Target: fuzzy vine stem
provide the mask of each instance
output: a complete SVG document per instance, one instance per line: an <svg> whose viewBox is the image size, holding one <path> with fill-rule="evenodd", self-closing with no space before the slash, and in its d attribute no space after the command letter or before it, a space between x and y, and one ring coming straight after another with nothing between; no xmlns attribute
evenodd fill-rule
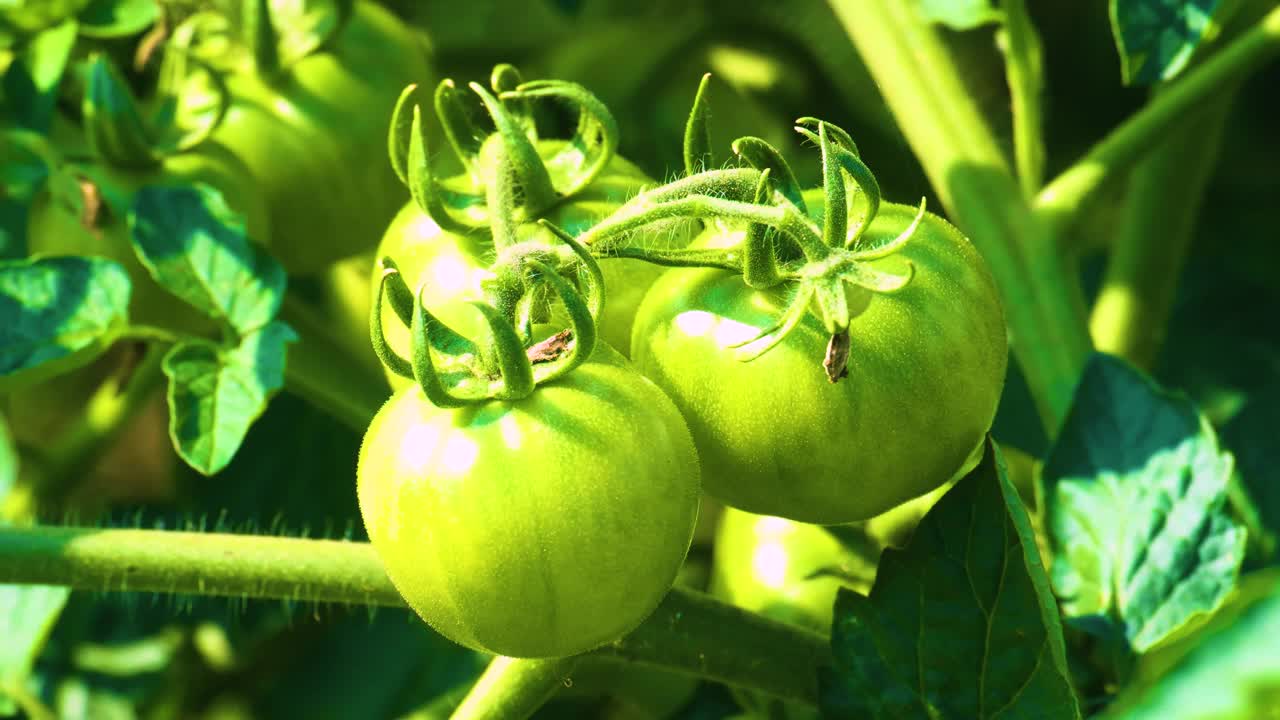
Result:
<svg viewBox="0 0 1280 720"><path fill-rule="evenodd" d="M1275 8L1262 17L1260 21L1229 44L1200 63L1157 95L1141 110L1134 114L1097 144L1082 158L1047 184L1035 199L1036 210L1061 234L1063 227L1080 214L1107 181L1133 165L1166 137L1170 129L1194 119L1216 105L1209 100L1229 94L1236 81L1250 74L1280 52L1280 8Z"/></svg>
<svg viewBox="0 0 1280 720"><path fill-rule="evenodd" d="M388 578L371 544L354 542L175 531L49 527L0 527L0 583L62 585L81 590L173 593L403 607L405 603ZM593 653L764 691L786 699L813 704L817 702L817 669L831 662L829 642L826 637L751 613L697 592L673 587L654 613L631 634L599 649Z"/></svg>
<svg viewBox="0 0 1280 720"><path fill-rule="evenodd" d="M1065 415L1090 346L1082 290L1049 238L1049 227L1033 212L994 135L963 83L960 66L947 50L936 29L921 17L914 4L893 0L832 0L832 5L886 99L890 109L953 221L971 238L987 262L1000 289L1011 332L1012 348L1029 382L1043 423L1053 435Z"/></svg>

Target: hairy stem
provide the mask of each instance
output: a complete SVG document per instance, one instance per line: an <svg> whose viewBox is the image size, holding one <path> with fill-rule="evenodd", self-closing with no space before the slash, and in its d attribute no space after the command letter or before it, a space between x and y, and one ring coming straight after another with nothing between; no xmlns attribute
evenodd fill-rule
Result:
<svg viewBox="0 0 1280 720"><path fill-rule="evenodd" d="M1048 238L1049 228L1033 213L994 136L964 85L961 70L932 26L920 18L913 4L895 0L830 0L845 28L880 87L893 113L953 221L970 237L989 265L1001 293L1010 328L1013 350L1031 386L1041 418L1052 436L1064 418L1090 346L1082 294L1077 281Z"/></svg>
<svg viewBox="0 0 1280 720"><path fill-rule="evenodd" d="M81 590L157 592L403 607L405 603L387 577L371 545L366 543L171 531L45 527L0 527L0 583L62 585ZM825 637L759 616L693 591L673 588L650 618L629 635L594 652L647 665L765 691L784 698L817 704L817 668L830 662L830 647Z"/></svg>
<svg viewBox="0 0 1280 720"><path fill-rule="evenodd" d="M289 348L286 363L286 387L361 434L390 394L385 379L356 357L340 342L333 337L324 320L297 298L287 295L279 316L298 333L299 340Z"/></svg>
<svg viewBox="0 0 1280 720"><path fill-rule="evenodd" d="M581 656L545 659L516 659L498 656L493 660L452 715L450 720L485 720L489 718L501 718L505 720L523 720L529 717L557 691L578 663Z"/></svg>
<svg viewBox="0 0 1280 720"><path fill-rule="evenodd" d="M1123 357L1148 371L1156 359L1164 339L1174 297L1194 234L1199 209L1218 156L1219 142L1227 119L1232 93L1213 100L1212 107L1196 121L1176 130L1156 151L1138 165L1130 181L1126 211L1108 261L1104 281L1091 316L1091 330L1097 349Z"/></svg>
<svg viewBox="0 0 1280 720"><path fill-rule="evenodd" d="M1083 211L1105 183L1129 168L1165 139L1170 129L1192 120L1217 105L1213 100L1228 95L1238 80L1249 74L1280 52L1280 7L1268 12L1256 25L1172 83L1141 110L1133 115L1090 150L1086 155L1046 185L1036 198L1036 209L1059 234L1077 216Z"/></svg>

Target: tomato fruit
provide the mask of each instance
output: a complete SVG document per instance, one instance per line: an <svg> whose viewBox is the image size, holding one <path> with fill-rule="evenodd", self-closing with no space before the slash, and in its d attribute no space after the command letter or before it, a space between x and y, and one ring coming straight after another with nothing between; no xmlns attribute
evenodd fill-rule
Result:
<svg viewBox="0 0 1280 720"><path fill-rule="evenodd" d="M178 332L200 334L213 329L211 320L158 285L138 260L131 242L127 218L135 193L144 186L156 184L181 185L203 183L221 192L229 207L245 217L247 233L257 243L270 238L267 210L245 166L225 151L207 144L165 158L156 165L138 168L118 167L103 163L68 168L65 178L79 177L81 195L65 187L61 193L48 186L34 200L28 215L28 246L32 255L88 255L109 258L123 265L129 272L133 287L129 309L131 323L155 326ZM85 205L102 204L97 211L86 214Z"/></svg>
<svg viewBox="0 0 1280 720"><path fill-rule="evenodd" d="M490 275L488 269L496 255L490 235L483 232L464 235L445 231L412 201L403 208L387 230L378 249L378 257L392 257L411 289L425 283L424 304L444 322L470 337L483 332L472 311L459 303L483 298L482 282ZM585 188L546 212L545 218L576 237L653 182L627 160L614 155L606 169ZM606 289L606 300L599 323L600 337L618 351L626 354L636 310L649 286L662 274L659 267L632 259L603 259L601 263ZM408 331L392 314L385 315L384 332L391 348L406 358L409 350ZM549 157L559 146L559 141L541 141L540 152ZM411 382L390 372L387 377L395 388ZM549 232L534 230L549 243L559 243ZM375 266L371 286L376 289L381 270ZM443 184L466 182L459 178Z"/></svg>
<svg viewBox="0 0 1280 720"><path fill-rule="evenodd" d="M727 504L748 511L819 524L847 523L871 517L947 482L979 443L992 422L1003 383L1007 357L1005 325L996 287L979 254L963 235L939 217L927 213L913 237L899 251L869 262L872 268L904 276L912 263L915 275L905 287L891 294L850 296L850 306L863 309L850 323L851 350L847 378L830 385L821 365L830 336L814 313L807 313L779 345L748 363L738 360L733 347L775 324L787 304L786 285L758 292L727 270L678 269L667 272L651 287L636 315L631 354L638 369L665 390L685 416L698 448L706 491ZM884 203L863 237L873 246L893 239L913 221L917 208ZM743 234L713 229L696 241L697 245L738 243Z"/></svg>
<svg viewBox="0 0 1280 720"><path fill-rule="evenodd" d="M279 76L262 77L252 72L233 73L225 79L232 99L227 114L211 138L241 158L250 168L267 200L274 232L270 250L291 274L316 273L332 262L372 248L408 193L386 160L386 141L391 111L401 90L408 84L429 80L425 49L419 39L387 10L363 0L356 3L354 14L325 46L287 66Z"/></svg>
<svg viewBox="0 0 1280 720"><path fill-rule="evenodd" d="M687 429L671 401L608 347L600 343L590 360L521 400L443 409L430 404L416 385L400 389L373 418L360 452L357 474L358 503L369 536L395 586L424 620L446 637L472 648L514 657L568 656L588 650L628 633L654 610L676 577L691 541L699 494L698 461Z"/></svg>

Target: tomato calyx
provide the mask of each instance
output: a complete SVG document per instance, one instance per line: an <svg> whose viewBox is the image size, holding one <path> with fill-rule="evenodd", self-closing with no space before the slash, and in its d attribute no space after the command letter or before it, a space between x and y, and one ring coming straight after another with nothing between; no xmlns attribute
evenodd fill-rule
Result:
<svg viewBox="0 0 1280 720"><path fill-rule="evenodd" d="M413 293L390 256L380 259L381 278L370 319L371 336L375 352L391 371L416 381L429 401L440 407L456 407L492 400L517 400L529 396L538 385L557 379L587 360L596 346L596 321L604 302L602 273L588 251L569 235L543 219L540 226L564 242L563 248L536 241L517 243L501 250L485 284L486 301L467 303L478 312L488 331L488 340L472 341L450 328L424 306L425 282ZM406 360L391 349L384 336L382 318L384 298L411 333L410 358ZM570 326L541 339L535 339L535 327L551 320L551 306L559 302Z"/></svg>
<svg viewBox="0 0 1280 720"><path fill-rule="evenodd" d="M895 239L871 245L863 236L881 206L880 188L869 168L860 160L856 145L844 130L814 118L801 118L794 129L821 149L824 203L821 227L811 218L794 174L779 151L760 138L744 137L732 143L735 154L750 167L697 171L712 162L705 141L705 77L686 128L685 160L688 177L642 193L579 238L599 256L636 258L663 265L720 268L740 273L746 285L759 290L790 283L795 288L775 324L734 346L739 360L752 361L777 345L813 310L831 337L822 365L832 383L844 377L850 351L849 325L875 295L893 293L909 285L915 268L908 260L901 272L890 272L875 266L873 262L892 254L908 243L926 214L923 199L913 220ZM723 233L741 232L743 238L727 247L679 249L651 248L627 242L631 232L650 224L675 218L695 218L718 224Z"/></svg>
<svg viewBox="0 0 1280 720"><path fill-rule="evenodd" d="M434 107L449 145L466 170L460 178L438 178L431 169L418 85L406 86L394 109L388 141L391 164L421 209L445 230L462 234L489 227L495 219L509 217L516 221L531 221L583 190L604 170L616 152L618 137L617 123L604 104L579 84L552 80L524 82L515 67L505 64L494 67L488 90L476 82L468 84L469 93L462 92L451 79L440 82L434 94ZM568 141L545 138L533 116L533 102L552 101L564 104L577 113L576 129ZM491 129L472 121L477 109L490 120ZM511 172L515 182L503 185L496 176L500 172Z"/></svg>

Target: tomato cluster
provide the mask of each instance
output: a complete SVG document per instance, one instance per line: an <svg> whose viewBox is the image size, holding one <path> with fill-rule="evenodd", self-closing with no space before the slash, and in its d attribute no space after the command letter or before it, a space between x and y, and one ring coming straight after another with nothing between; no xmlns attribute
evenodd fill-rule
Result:
<svg viewBox="0 0 1280 720"><path fill-rule="evenodd" d="M686 152L688 177L661 186L611 151L611 121L581 89L550 82L521 84L511 68L498 68L491 93L473 84L494 127L486 139L457 141L458 93L448 80L437 90L437 111L465 171L442 179L432 175L421 106L407 113L416 90L407 90L392 122L392 162L414 193L384 235L373 276L372 338L397 390L372 422L361 451L357 487L366 528L398 590L431 626L462 645L509 656L544 657L583 653L638 626L670 587L692 540L700 488L730 507L717 540L717 591L736 602L818 629L828 621L837 580L803 582L795 577L855 557L815 524L847 523L871 518L939 487L961 470L991 425L1006 363L1003 317L991 277L973 246L952 226L921 208L885 203L844 132L817 121L800 131L820 145L828 171L823 188L800 192L778 152L749 137L740 151L759 167L703 171L695 136ZM731 567L750 562L744 511L779 516L767 519L808 546L765 585L783 583L798 592L758 606L764 585L734 579ZM554 94L585 107L574 138L545 138L526 103ZM857 559L859 573L874 568L874 557ZM764 345L746 362L741 348Z"/></svg>

